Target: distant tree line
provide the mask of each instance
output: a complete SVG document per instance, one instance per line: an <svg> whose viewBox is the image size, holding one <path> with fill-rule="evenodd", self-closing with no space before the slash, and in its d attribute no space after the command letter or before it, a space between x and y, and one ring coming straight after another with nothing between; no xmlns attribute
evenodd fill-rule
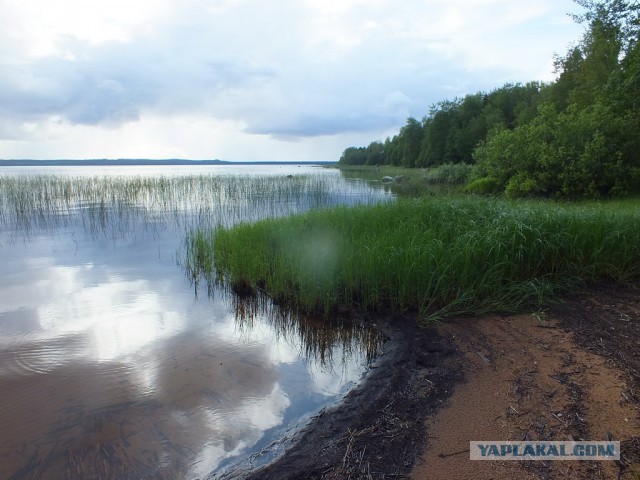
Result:
<svg viewBox="0 0 640 480"><path fill-rule="evenodd" d="M563 56L555 58L557 81L549 83L508 84L489 93L478 93L436 104L421 121L411 117L397 134L383 142L374 141L368 147L347 147L340 159L340 164L363 165L394 165L408 167L435 167L445 164L474 164L473 179L512 196L553 196L571 198L594 198L640 192L640 45L637 40L640 27L640 6L638 1L614 0L573 0L587 11L574 19L588 26L583 38Z"/></svg>

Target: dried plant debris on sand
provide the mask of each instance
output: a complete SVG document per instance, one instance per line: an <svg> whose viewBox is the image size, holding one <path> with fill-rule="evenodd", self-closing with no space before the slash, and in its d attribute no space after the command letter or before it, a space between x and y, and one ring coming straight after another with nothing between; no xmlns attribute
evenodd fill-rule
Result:
<svg viewBox="0 0 640 480"><path fill-rule="evenodd" d="M295 446L273 463L257 471L240 473L242 478L263 479L314 478L318 479L457 478L605 479L612 478L633 479L640 475L640 424L638 412L638 388L640 365L640 287L599 285L586 293L572 295L545 312L529 315L457 319L425 329L416 327L410 320L388 330L391 338L386 352L362 386L351 393L340 406L320 414L300 436ZM622 456L621 462L470 462L467 442L480 439L547 440L621 440Z"/></svg>

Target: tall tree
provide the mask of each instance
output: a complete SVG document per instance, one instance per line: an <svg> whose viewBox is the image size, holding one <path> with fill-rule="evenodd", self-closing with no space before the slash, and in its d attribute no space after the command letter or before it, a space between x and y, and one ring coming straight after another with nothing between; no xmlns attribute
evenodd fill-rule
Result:
<svg viewBox="0 0 640 480"><path fill-rule="evenodd" d="M382 143L378 141L374 141L367 147L366 152L367 157L366 162L367 165L375 165L384 164L384 147Z"/></svg>
<svg viewBox="0 0 640 480"><path fill-rule="evenodd" d="M461 102L457 99L453 101L443 101L431 107L430 113L429 117L425 120L425 130L423 140L420 151L418 163L422 166L428 167L441 165L444 161L451 130L455 125L455 118Z"/></svg>
<svg viewBox="0 0 640 480"><path fill-rule="evenodd" d="M422 142L423 130L421 123L412 117L409 117L405 126L401 129L400 134L402 138L403 147L402 148L402 165L406 167L415 167L420 153L420 147Z"/></svg>

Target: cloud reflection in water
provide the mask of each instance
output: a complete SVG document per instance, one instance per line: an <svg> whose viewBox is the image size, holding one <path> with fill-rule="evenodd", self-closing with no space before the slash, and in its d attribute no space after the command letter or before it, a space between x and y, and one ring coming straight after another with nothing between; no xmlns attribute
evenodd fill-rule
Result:
<svg viewBox="0 0 640 480"><path fill-rule="evenodd" d="M132 212L116 211L126 222L120 225L107 208L102 219L109 231L86 230L88 224L42 220L40 227L30 223L28 235L19 241L21 225L9 224L0 237L0 405L0 477L93 478L196 478L206 476L234 456L264 445L360 379L375 340L362 330L272 312L254 308L239 316L239 308L223 296L194 298L193 286L176 265L176 254L184 232L165 217L150 216L141 227Z"/></svg>

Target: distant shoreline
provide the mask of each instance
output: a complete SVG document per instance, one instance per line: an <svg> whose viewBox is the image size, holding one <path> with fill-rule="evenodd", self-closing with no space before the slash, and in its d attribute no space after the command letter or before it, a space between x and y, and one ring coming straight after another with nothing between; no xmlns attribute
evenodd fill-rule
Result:
<svg viewBox="0 0 640 480"><path fill-rule="evenodd" d="M34 160L30 159L14 160L0 160L0 167L7 166L73 166L184 166L212 166L235 165L329 165L337 163L333 161L300 161L296 162L278 161L243 161L201 160L171 159L95 159L73 160L62 159L58 160Z"/></svg>

